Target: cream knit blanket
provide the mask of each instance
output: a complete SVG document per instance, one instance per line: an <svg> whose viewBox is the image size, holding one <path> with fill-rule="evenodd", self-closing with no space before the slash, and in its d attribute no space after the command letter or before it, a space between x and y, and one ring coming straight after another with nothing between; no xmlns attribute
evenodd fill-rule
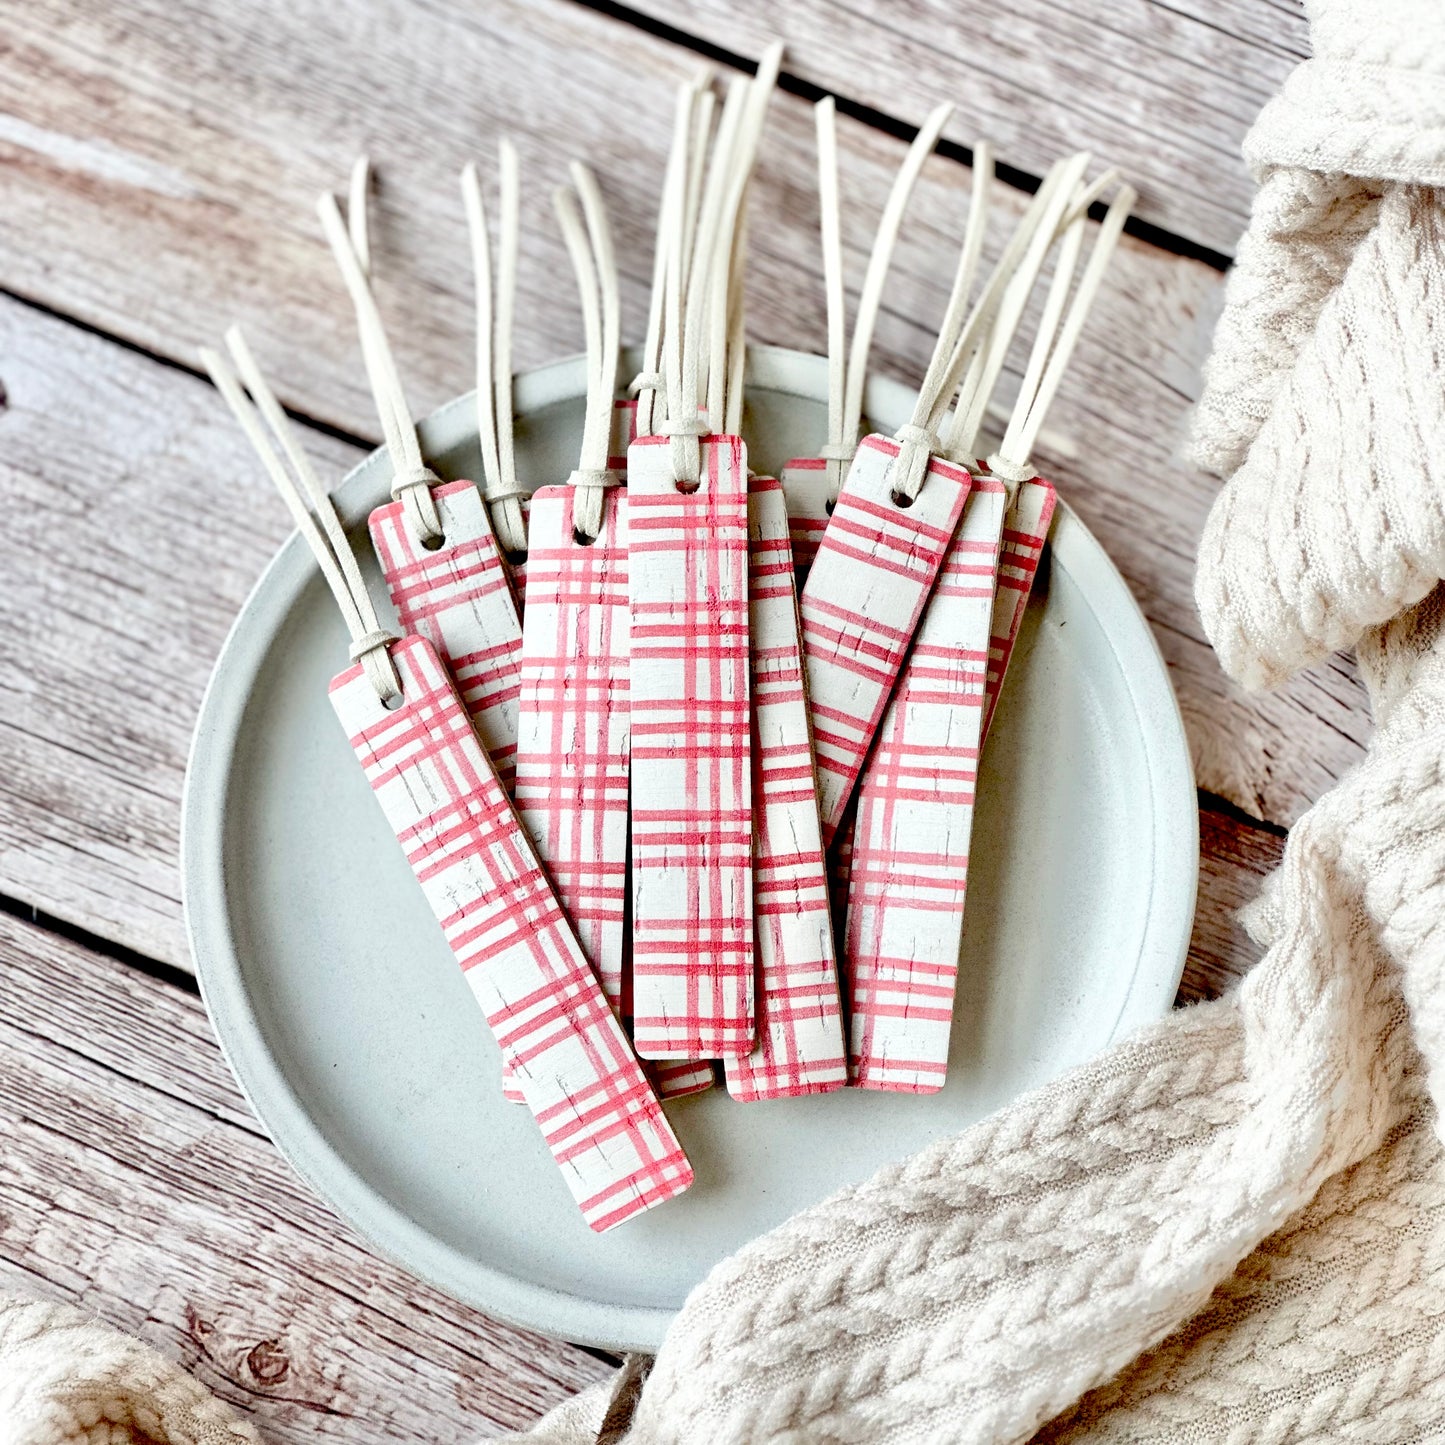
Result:
<svg viewBox="0 0 1445 1445"><path fill-rule="evenodd" d="M1207 374L1196 438L1201 461L1230 476L1205 530L1198 583L1201 612L1226 669L1249 686L1277 682L1337 647L1356 646L1378 726L1365 760L1299 822L1249 924L1264 956L1235 995L1176 1015L981 1124L801 1214L720 1265L692 1294L669 1333L624 1438L633 1445L952 1441L1403 1442L1445 1439L1445 1157L1436 1128L1445 1077L1445 588L1445 273L1440 186L1445 186L1445 4L1440 0L1313 0L1314 53L1262 115L1246 144L1260 187ZM112 1336L75 1349L79 1316L0 1302L0 1439L20 1445L145 1439L202 1445L255 1438L151 1352ZM577 1397L523 1438L533 1445L593 1445L608 1401L602 1387Z"/></svg>

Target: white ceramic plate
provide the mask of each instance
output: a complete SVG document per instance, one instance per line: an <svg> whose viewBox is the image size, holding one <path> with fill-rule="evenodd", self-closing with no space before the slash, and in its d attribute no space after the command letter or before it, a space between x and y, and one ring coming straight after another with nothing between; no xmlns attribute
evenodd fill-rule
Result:
<svg viewBox="0 0 1445 1445"><path fill-rule="evenodd" d="M572 1340L614 1348L654 1349L688 1290L724 1255L797 1210L999 1107L1172 1006L1190 934L1197 868L1197 814L1189 757L1175 700L1151 633L1121 578L1086 528L1063 506L984 757L971 864L968 918L947 1087L929 1098L852 1090L803 1100L737 1105L721 1090L668 1107L697 1175L688 1194L600 1238L586 1229L526 1110L502 1101L497 1051L327 702L326 683L347 662L344 626L299 537L285 543L241 612L216 666L195 735L184 810L183 866L188 924L203 991L224 1050L257 1113L289 1160L341 1214L404 1267L497 1316ZM823 435L824 364L816 357L760 348L750 362L747 431L755 471L816 449ZM520 473L541 483L565 479L579 442L583 369L572 360L518 378ZM422 426L425 451L444 476L476 476L479 468L471 400L445 406ZM337 492L346 525L359 531L390 480L379 454L356 468ZM882 380L869 390L869 414L889 431L908 418L912 396Z"/></svg>

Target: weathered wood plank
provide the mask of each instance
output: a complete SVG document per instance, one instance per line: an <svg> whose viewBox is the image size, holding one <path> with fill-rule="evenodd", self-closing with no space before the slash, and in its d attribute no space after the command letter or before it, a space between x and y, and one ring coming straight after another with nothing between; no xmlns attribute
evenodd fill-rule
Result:
<svg viewBox="0 0 1445 1445"><path fill-rule="evenodd" d="M990 138L1004 162L1039 176L1062 150L1086 149L1122 168L1141 189L1140 216L1183 238L1231 255L1247 219L1252 187L1240 154L1240 140L1260 109L1309 47L1302 7L1251 0L1201 0L1183 5L1157 0L1111 0L1090 4L1061 4L1056 0L1008 0L980 7L947 0L912 0L862 7L837 0L807 0L781 7L766 0L650 0L646 13L732 53L754 57L775 37L788 43L784 72L887 115L917 123L931 106L946 99L958 107L959 122L949 132Z"/></svg>
<svg viewBox="0 0 1445 1445"><path fill-rule="evenodd" d="M1200 816L1201 861L1197 910L1189 956L1179 993L1179 1002L1186 1003L1219 996L1246 974L1259 957L1259 948L1250 941L1238 921L1238 911L1256 898L1266 875L1278 864L1284 847L1283 836L1257 827L1230 812L1210 806L1209 800L1204 798Z"/></svg>
<svg viewBox="0 0 1445 1445"><path fill-rule="evenodd" d="M15 114L0 130L0 159L11 163L8 202L0 211L1 280L22 293L164 354L189 360L191 342L239 315L301 410L364 435L374 430L345 301L313 222L311 200L319 187L338 182L359 145L373 140L383 179L377 222L378 285L419 408L468 385L471 303L454 169L503 128L517 133L529 181L519 354L522 363L576 349L578 330L559 241L545 212L547 185L576 150L599 162L615 207L630 326L640 321L654 190L669 122L671 84L696 65L692 53L562 0L497 0L483 12L416 9L384 0L344 24L319 0L258 0L244 7L137 0L97 9L66 0L39 0L15 18L4 60ZM1347 674L1313 673L1271 698L1248 703L1225 686L1200 635L1190 588L1194 547L1213 486L1175 460L1222 281L1211 268L1126 240L1054 417L1078 461L1043 458L1119 562L1155 627L1182 697L1202 785L1255 814L1286 823L1359 754L1361 691ZM756 337L816 349L823 330L813 199L811 117L799 99L778 98L758 180L752 289ZM931 322L941 311L963 207L964 169L940 158L926 172L879 334L879 368L916 378ZM845 213L852 264L900 145L873 129L845 124ZM999 210L1016 215L1021 199L1004 189Z"/></svg>
<svg viewBox="0 0 1445 1445"><path fill-rule="evenodd" d="M0 1109L7 1167L0 1175L0 1286L77 1303L177 1358L209 1387L247 1411L267 1440L275 1442L466 1440L524 1423L608 1370L582 1350L496 1323L379 1259L300 1182L260 1132L230 1078L196 998L14 919L0 916L0 1051L6 1062Z"/></svg>
<svg viewBox="0 0 1445 1445"><path fill-rule="evenodd" d="M0 707L5 765L0 771L0 891L158 959L183 964L188 957L177 902L178 813L188 741L210 662L265 559L286 534L285 515L225 413L197 380L10 301L0 303L0 379L9 401L0 416L0 485L8 517L0 544L0 660L9 679ZM328 438L312 437L313 452L333 476L350 464L358 451Z"/></svg>

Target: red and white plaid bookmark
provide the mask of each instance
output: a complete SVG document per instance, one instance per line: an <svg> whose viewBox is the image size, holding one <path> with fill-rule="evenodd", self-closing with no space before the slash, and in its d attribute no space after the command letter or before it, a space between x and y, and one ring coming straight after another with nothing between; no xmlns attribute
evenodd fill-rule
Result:
<svg viewBox="0 0 1445 1445"><path fill-rule="evenodd" d="M637 1051L643 1058L722 1059L750 1053L754 1040L753 999L752 826L748 627L747 473L745 448L737 437L717 436L702 441L700 487L686 494L675 483L668 437L635 441L628 459L632 674L633 1031Z"/></svg>
<svg viewBox="0 0 1445 1445"><path fill-rule="evenodd" d="M471 482L456 481L431 488L445 535L436 551L421 545L400 501L383 505L370 513L369 528L386 584L404 630L426 638L446 662L463 701L505 787L510 790L514 777L520 680L521 626L513 591L481 495Z"/></svg>
<svg viewBox="0 0 1445 1445"><path fill-rule="evenodd" d="M945 1077L961 940L996 573L1007 497L1003 483L975 477L963 518L945 559L859 786L844 953L850 1004L850 1076L857 1087L921 1093L939 1090Z"/></svg>
<svg viewBox="0 0 1445 1445"><path fill-rule="evenodd" d="M359 664L342 673L331 684L332 703L498 1042L515 1063L527 1101L590 1227L602 1232L688 1188L693 1172L573 934L438 656L426 640L411 635L389 650L402 685L403 702L388 710Z"/></svg>
<svg viewBox="0 0 1445 1445"><path fill-rule="evenodd" d="M1057 503L1057 493L1052 484L1040 478L1020 483L1005 516L997 591L993 608L988 668L987 695L983 723L983 737L987 737L1025 611L1030 598Z"/></svg>
<svg viewBox="0 0 1445 1445"><path fill-rule="evenodd" d="M840 1002L805 687L788 517L780 481L756 476L750 481L750 625L753 703L754 901L758 958L757 1047L746 1057L726 1061L726 1081L732 1097L749 1101L831 1091L846 1083Z"/></svg>
<svg viewBox="0 0 1445 1445"><path fill-rule="evenodd" d="M607 998L617 1008L621 999L627 870L629 753L627 523L627 496L611 487L603 495L602 525L594 542L585 546L573 538L574 487L548 485L533 494L529 524L530 605L524 614L515 805Z"/></svg>
<svg viewBox="0 0 1445 1445"><path fill-rule="evenodd" d="M553 485L534 492L528 525L532 605L524 616L515 801L517 809L607 999L621 1017L624 995L624 921L627 881L629 759L629 635L627 493L616 487L604 493L602 527L591 545L580 545L573 536L574 487ZM714 1083L709 1065L688 1064L649 1071L664 1098L699 1092ZM524 1095L510 1067L503 1072L506 1096L520 1102Z"/></svg>
<svg viewBox="0 0 1445 1445"><path fill-rule="evenodd" d="M922 489L907 509L893 502L891 476L899 442L870 434L860 444L818 550L800 601L824 843L831 844L972 485L968 471L954 464L930 457Z"/></svg>

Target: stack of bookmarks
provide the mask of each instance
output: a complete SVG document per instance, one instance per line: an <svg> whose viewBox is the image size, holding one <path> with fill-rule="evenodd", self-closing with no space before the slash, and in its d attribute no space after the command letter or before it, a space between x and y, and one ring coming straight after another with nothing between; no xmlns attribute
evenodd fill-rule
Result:
<svg viewBox="0 0 1445 1445"><path fill-rule="evenodd" d="M616 257L600 186L580 163L553 199L576 277L586 340L586 405L576 467L567 478L519 478L514 451L510 343L519 242L519 170L510 145L500 147L497 259L476 167L461 177L477 291L477 414L483 481L443 481L426 465L373 290L365 162L354 170L347 212L323 196L319 214L350 298L393 473L392 500L372 513L368 528L402 635L382 628L329 500L238 333L204 360L294 513L350 627L353 663L331 686L336 710L501 1049L506 1094L530 1108L589 1225L606 1230L687 1188L693 1172L657 1100L710 1089L719 1062L731 1096L750 1102L852 1087L929 1093L945 1083L979 760L1055 510L1055 492L1028 461L1134 196L1111 172L1088 184L1083 154L1050 170L990 269L984 266L993 162L979 144L956 272L912 417L894 436L863 432L864 385L872 334L912 190L951 113L945 105L928 116L884 202L848 336L834 104L817 106L820 208L828 325L828 428L816 454L787 462L780 479L752 474L742 430L747 193L782 48L719 96L707 76L681 88L659 208L643 369L619 400L620 320ZM1037 313L1017 398L1000 414L992 399L1026 313ZM1002 442L981 461L979 436L991 412L1002 420ZM1090 207L1116 190L1085 261Z"/></svg>

